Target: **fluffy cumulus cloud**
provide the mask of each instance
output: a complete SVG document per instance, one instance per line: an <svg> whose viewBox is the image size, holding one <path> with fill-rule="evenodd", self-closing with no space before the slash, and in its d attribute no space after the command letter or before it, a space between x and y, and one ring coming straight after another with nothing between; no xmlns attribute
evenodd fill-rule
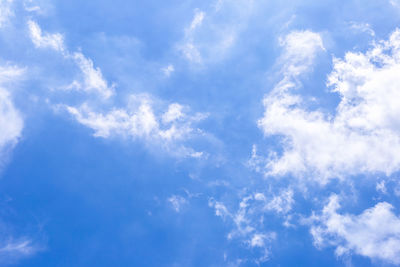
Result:
<svg viewBox="0 0 400 267"><path fill-rule="evenodd" d="M310 174L323 183L334 177L342 177L365 173L384 173L388 175L400 169L400 160L398 153L400 146L400 107L397 100L400 95L400 80L398 74L400 70L400 31L396 30L387 41L378 42L368 51L364 53L347 52L343 59L334 59L332 72L328 77L328 85L332 88L332 92L340 95L340 101L334 114L328 114L321 111L308 109L306 101L294 91L299 87L296 77L310 69L316 51L323 49L319 35L308 32L298 32L290 34L283 43L286 50L284 57L283 79L264 100L266 110L264 116L258 123L266 135L279 135L284 137L282 155L271 153L270 157L266 164L266 173L273 175L281 175L290 173L296 176Z"/></svg>
<svg viewBox="0 0 400 267"><path fill-rule="evenodd" d="M380 202L373 207L365 210L360 215L345 214L341 214L337 211L340 209L339 198L337 195L331 195L329 202L323 209L322 213L311 217L313 224L311 228L311 233L314 239L314 243L317 247L334 246L336 247L335 253L340 256L346 254L354 253L374 259L396 264L400 264L400 217L394 213L393 206L385 202Z"/></svg>
<svg viewBox="0 0 400 267"><path fill-rule="evenodd" d="M176 103L170 104L167 109L161 112L154 111L154 102L149 96L143 95L132 95L130 102L126 108L116 108L104 113L95 111L90 105L84 104L79 107L66 106L67 111L80 123L94 130L94 136L105 138L116 136L129 137L135 139L140 139L152 144L157 144L172 152L172 147L177 148L176 145L179 141L183 141L193 135L201 135L203 132L192 125L202 120L208 115L200 113L190 115L185 112L188 108ZM199 153L189 148L182 147L174 151L183 156L199 157Z"/></svg>
<svg viewBox="0 0 400 267"><path fill-rule="evenodd" d="M23 70L16 67L11 66L7 66L3 67L0 66L0 130L0 164L3 163L6 152L10 149L17 143L19 138L20 138L23 127L23 120L20 114L13 104L9 90L5 89L5 85L9 85L23 73Z"/></svg>

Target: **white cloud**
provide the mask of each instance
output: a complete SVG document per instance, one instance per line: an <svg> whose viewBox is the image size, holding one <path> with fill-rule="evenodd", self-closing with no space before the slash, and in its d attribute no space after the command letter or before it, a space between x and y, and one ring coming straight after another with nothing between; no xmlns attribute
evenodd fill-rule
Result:
<svg viewBox="0 0 400 267"><path fill-rule="evenodd" d="M196 29L200 27L203 21L205 14L204 12L197 9L195 11L194 17L190 25L185 31L185 39L184 43L180 48L180 49L186 58L190 61L196 63L201 63L202 59L200 53L194 43L194 36Z"/></svg>
<svg viewBox="0 0 400 267"><path fill-rule="evenodd" d="M59 33L49 34L51 33L43 33L39 25L31 19L28 24L32 41L37 48L50 49L54 50L62 54L65 59L72 59L79 68L82 74L82 82L75 80L65 89L83 91L90 93L95 93L106 99L111 97L114 93L114 86L109 86L107 82L104 78L100 69L101 68L95 68L92 60L86 57L80 52L71 53L65 48L63 35Z"/></svg>
<svg viewBox="0 0 400 267"><path fill-rule="evenodd" d="M314 244L318 247L335 246L337 255L342 255L350 253L355 253L376 260L380 260L396 264L400 264L400 217L393 213L393 206L385 202L378 203L373 207L363 211L360 215L344 214L338 214L340 207L339 200L337 194L330 197L329 203L324 208L321 215L314 215L311 219L314 224L311 228L311 233L314 239Z"/></svg>
<svg viewBox="0 0 400 267"><path fill-rule="evenodd" d="M41 9L39 5L34 5L37 3L32 0L25 0L23 3L25 10L29 12L36 12L41 13L42 10Z"/></svg>
<svg viewBox="0 0 400 267"><path fill-rule="evenodd" d="M114 86L109 86L107 82L103 77L101 70L99 68L95 68L91 59L86 58L82 53L77 52L72 55L72 57L82 72L83 76L83 85L76 81L73 82L70 88L74 88L78 90L82 90L88 92L94 92L106 99L110 97L114 94Z"/></svg>
<svg viewBox="0 0 400 267"><path fill-rule="evenodd" d="M9 18L13 15L12 6L13 0L0 0L0 28L8 23Z"/></svg>
<svg viewBox="0 0 400 267"><path fill-rule="evenodd" d="M287 190L283 190L278 194L280 195L275 195L271 200L266 203L265 208L266 210L270 210L275 211L278 213L287 213L292 209L292 205L294 204L293 194L294 194L292 189L285 189Z"/></svg>
<svg viewBox="0 0 400 267"><path fill-rule="evenodd" d="M218 0L215 5L205 10L195 9L193 18L189 25L185 29L185 35L182 41L177 45L178 49L189 62L199 65L220 61L226 57L235 43L240 33L247 23L247 21L252 13L253 4L253 0L225 1Z"/></svg>
<svg viewBox="0 0 400 267"><path fill-rule="evenodd" d="M194 17L188 30L187 28L187 30L189 33L190 34L197 28L201 25L204 19L205 14L204 12L200 10L196 10L195 13Z"/></svg>
<svg viewBox="0 0 400 267"><path fill-rule="evenodd" d="M39 245L30 238L24 237L16 239L12 237L7 237L5 238L1 238L0 245L0 263L3 267L3 265L15 264L22 259L30 257L43 250L45 248Z"/></svg>
<svg viewBox="0 0 400 267"><path fill-rule="evenodd" d="M202 132L192 125L204 119L207 115L199 113L193 115L189 115L183 112L184 109L189 109L176 103L170 104L167 111L159 113L154 111L152 101L149 96L134 96L133 94L131 103L126 108L114 109L106 113L96 112L87 104L77 107L65 106L68 112L73 115L78 122L94 130L94 136L106 138L113 136L129 137L135 139L141 139L150 144L163 147L171 152L184 157L200 157L204 154L183 146L177 147L179 143L184 141L194 135L198 135Z"/></svg>
<svg viewBox="0 0 400 267"><path fill-rule="evenodd" d="M23 70L16 67L7 66L5 67L0 67L0 130L0 164L3 164L6 156L6 152L14 146L18 141L21 135L23 127L23 120L20 114L14 105L11 99L10 93L4 87L6 83L11 83L20 76L23 72Z"/></svg>
<svg viewBox="0 0 400 267"><path fill-rule="evenodd" d="M174 195L169 198L168 197L168 201L172 206L175 211L179 213L181 210L183 206L183 205L187 204L187 200L185 198L181 196Z"/></svg>
<svg viewBox="0 0 400 267"><path fill-rule="evenodd" d="M64 52L65 48L64 47L64 40L63 35L62 35L58 33L53 34L47 33L43 33L41 29L37 23L31 20L27 22L29 28L32 41L37 48L49 48L59 52Z"/></svg>
<svg viewBox="0 0 400 267"><path fill-rule="evenodd" d="M318 52L322 50L325 50L321 36L317 33L312 32L307 30L308 31L296 31L292 32L284 37L285 38L280 38L280 45L284 48L284 52L280 60L284 63L282 69L285 76L287 76L286 78L297 76L308 70L311 66Z"/></svg>
<svg viewBox="0 0 400 267"><path fill-rule="evenodd" d="M0 137L0 149L4 149L6 145L11 144L15 144L20 136L23 126L23 122L19 113L15 108L11 100L8 92L0 88L0 126L1 130Z"/></svg>
<svg viewBox="0 0 400 267"><path fill-rule="evenodd" d="M262 215L258 212L263 210L255 207L253 201L261 196L259 195L254 198L253 196L244 197L239 204L239 208L235 213L230 212L224 204L212 198L209 199L209 207L215 208L215 215L220 217L225 221L233 223L233 229L227 236L228 240L238 239L241 240L244 245L249 248L258 248L261 256L254 260L257 262L264 262L268 260L270 255L270 245L273 240L276 239L276 232L268 232L264 230ZM257 218L259 215L261 219Z"/></svg>
<svg viewBox="0 0 400 267"><path fill-rule="evenodd" d="M288 58L284 64L284 79L263 99L266 110L264 116L258 123L266 135L280 135L284 136L283 145L283 152L281 156L272 153L266 166L266 174L271 175L281 175L289 173L299 176L306 174L312 174L319 182L324 183L333 177L341 177L363 173L383 172L388 175L400 169L400 158L398 154L400 147L400 107L397 100L400 96L400 80L398 74L400 70L400 31L396 30L390 37L388 41L378 43L370 50L365 53L347 53L344 59L334 59L334 68L328 79L328 84L333 87L333 92L338 93L341 99L334 116L322 112L318 110L309 111L306 103L301 96L292 92L297 88L296 77L310 69L312 61L318 48L322 49L318 37L312 42L301 42L300 48L296 48L296 42L289 42L283 58ZM306 43L311 44L312 48L307 48ZM302 35L296 34L296 38Z"/></svg>
<svg viewBox="0 0 400 267"><path fill-rule="evenodd" d="M282 190L276 194L254 193L242 198L238 209L234 212L230 212L223 202L217 201L213 198L209 198L209 206L215 209L215 215L221 217L225 222L234 224L228 235L228 239L231 240L236 239L241 240L243 244L250 248L262 248L261 251L262 256L256 260L260 262L267 261L270 255L270 245L277 235L275 232L265 230L264 217L268 212L274 212L282 216L285 220L283 224L286 226L290 225L289 221L290 217L288 214L292 209L294 202L292 189L288 188Z"/></svg>
<svg viewBox="0 0 400 267"><path fill-rule="evenodd" d="M172 103L174 104L169 105L168 109L162 116L162 120L164 123L168 123L173 122L183 117L184 117L183 110L184 107L181 105L176 103Z"/></svg>
<svg viewBox="0 0 400 267"><path fill-rule="evenodd" d="M22 239L24 240L14 241L10 241L2 247L0 247L0 257L5 255L10 256L18 257L23 256L28 256L35 253L38 249L33 245L31 240L27 239Z"/></svg>
<svg viewBox="0 0 400 267"><path fill-rule="evenodd" d="M387 190L386 185L384 180L382 180L382 181L376 184L376 189L377 191L382 193L383 194L387 194Z"/></svg>
<svg viewBox="0 0 400 267"><path fill-rule="evenodd" d="M140 95L130 95L130 102L126 107L118 108L112 108L108 111L104 111L101 104L94 108L93 101L85 101L81 106L72 106L61 104L55 106L65 108L78 122L94 130L94 136L98 137L107 138L114 136L118 136L144 140L146 144L155 147L162 147L177 156L197 158L207 157L206 154L200 151L196 151L189 147L184 146L182 142L195 135L199 136L203 134L199 129L192 127L192 125L204 119L207 115L199 113L190 115L187 114L188 108L173 102L165 112L159 113L160 108L154 104L150 96ZM109 99L115 92L114 85L109 86L100 69L95 67L92 60L86 57L80 52L71 53L64 45L62 35L56 34L43 33L39 26L36 22L31 21L28 23L30 30L32 40L36 47L51 49L59 52L67 60L72 60L80 70L82 77L73 81L70 85L64 87L64 89L69 90L83 91L89 93L94 93L100 96L104 99ZM169 65L164 71L167 76L174 71L173 65ZM202 21L199 17L192 26L194 27Z"/></svg>
<svg viewBox="0 0 400 267"><path fill-rule="evenodd" d="M286 214L290 212L294 203L294 201L293 197L294 193L292 189L288 188L280 191L278 194L272 195L272 197L266 197L265 194L261 193L255 193L254 196L254 200L261 203L261 206L253 205L257 207L252 209L264 211L273 211L280 214Z"/></svg>
<svg viewBox="0 0 400 267"><path fill-rule="evenodd" d="M366 23L361 23L351 22L350 24L350 28L354 30L366 33L373 37L375 36L375 33L373 29L372 29L370 24Z"/></svg>
<svg viewBox="0 0 400 267"><path fill-rule="evenodd" d="M400 1L398 0L390 0L390 2L393 6L398 7L400 7Z"/></svg>
<svg viewBox="0 0 400 267"><path fill-rule="evenodd" d="M168 65L168 66L161 69L165 76L170 77L171 75L175 70L174 66L172 64Z"/></svg>

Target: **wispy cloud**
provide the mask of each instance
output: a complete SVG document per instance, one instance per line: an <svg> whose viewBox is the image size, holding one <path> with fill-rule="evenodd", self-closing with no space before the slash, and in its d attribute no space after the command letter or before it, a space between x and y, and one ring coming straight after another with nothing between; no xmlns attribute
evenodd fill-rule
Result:
<svg viewBox="0 0 400 267"><path fill-rule="evenodd" d="M361 23L351 22L350 24L350 28L356 31L358 31L366 33L373 37L375 36L375 31L372 29L370 24L366 23Z"/></svg>
<svg viewBox="0 0 400 267"><path fill-rule="evenodd" d="M238 240L248 248L256 249L258 255L253 260L257 263L265 262L269 260L270 254L271 242L276 239L277 235L275 232L266 230L263 223L263 216L264 208L269 208L265 206L261 207L257 205L260 200L260 194L256 194L255 196L251 195L243 198L239 203L239 207L236 212L230 212L223 202L217 201L211 197L209 200L209 206L215 209L215 215L221 217L225 222L233 224L233 228L227 236L228 240ZM265 205L267 200L264 198L260 201L264 202L260 205Z"/></svg>
<svg viewBox="0 0 400 267"><path fill-rule="evenodd" d="M174 65L170 64L169 65L163 68L162 67L162 72L163 72L165 76L170 77L171 75L175 70Z"/></svg>
<svg viewBox="0 0 400 267"><path fill-rule="evenodd" d="M240 33L246 25L248 20L252 13L253 5L253 0L227 1L218 0L211 6L205 10L195 9L193 18L189 25L185 27L183 40L177 45L178 49L189 62L198 65L202 65L223 60L227 56L237 40Z"/></svg>
<svg viewBox="0 0 400 267"><path fill-rule="evenodd" d="M80 52L74 52L72 53L65 47L63 34L57 33L50 34L52 33L43 32L39 25L34 21L30 20L28 23L31 39L36 48L49 49L59 52L65 59L73 61L80 68L82 75L82 81L75 80L69 85L65 86L65 89L72 90L83 91L89 93L94 93L106 99L110 98L114 93L114 85L109 86L100 69L95 67L92 60L86 57Z"/></svg>
<svg viewBox="0 0 400 267"><path fill-rule="evenodd" d="M0 0L0 28L8 23L9 18L14 14L12 8L13 0Z"/></svg>
<svg viewBox="0 0 400 267"><path fill-rule="evenodd" d="M34 21L30 20L28 23L29 28L32 41L36 48L49 48L59 52L64 53L65 52L64 41L63 35L59 33L49 34L51 33L43 33L41 29L38 24Z"/></svg>
<svg viewBox="0 0 400 267"><path fill-rule="evenodd" d="M12 102L12 98L10 92L6 88L7 84L13 84L14 81L20 78L24 71L23 69L13 66L0 66L0 130L0 168L4 163L7 156L7 152L17 143L21 135L24 123L21 115Z"/></svg>
<svg viewBox="0 0 400 267"><path fill-rule="evenodd" d="M169 198L168 197L168 202L170 203L172 207L175 211L175 212L179 213L182 209L185 204L187 204L187 200L184 197L180 196L174 195Z"/></svg>

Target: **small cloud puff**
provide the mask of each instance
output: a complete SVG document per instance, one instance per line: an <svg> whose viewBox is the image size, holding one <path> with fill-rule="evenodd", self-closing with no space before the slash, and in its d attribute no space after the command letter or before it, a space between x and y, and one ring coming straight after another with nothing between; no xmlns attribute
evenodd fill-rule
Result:
<svg viewBox="0 0 400 267"><path fill-rule="evenodd" d="M178 213L182 210L183 205L187 204L187 200L184 197L180 196L174 195L169 198L168 197L168 202L172 205L173 209Z"/></svg>
<svg viewBox="0 0 400 267"><path fill-rule="evenodd" d="M170 77L171 75L175 70L174 66L171 64L161 69L164 74L166 77Z"/></svg>

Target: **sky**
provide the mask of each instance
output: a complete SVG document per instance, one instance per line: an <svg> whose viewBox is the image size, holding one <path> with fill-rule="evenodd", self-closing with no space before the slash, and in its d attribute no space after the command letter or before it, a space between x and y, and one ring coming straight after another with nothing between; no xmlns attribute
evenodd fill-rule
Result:
<svg viewBox="0 0 400 267"><path fill-rule="evenodd" d="M281 0L127 1L0 0L0 266L368 266L400 266L400 5L399 0Z"/></svg>

